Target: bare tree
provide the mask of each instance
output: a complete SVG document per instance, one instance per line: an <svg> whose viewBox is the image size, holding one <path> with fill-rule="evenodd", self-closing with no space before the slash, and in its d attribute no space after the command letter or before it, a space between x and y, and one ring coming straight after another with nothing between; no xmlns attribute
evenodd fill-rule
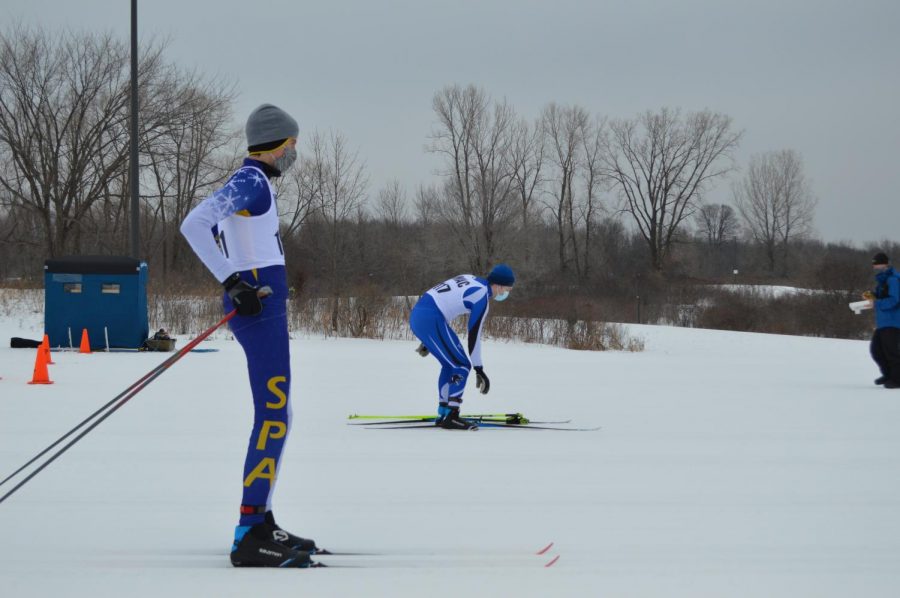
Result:
<svg viewBox="0 0 900 598"><path fill-rule="evenodd" d="M45 31L20 29L0 34L0 160L7 164L0 177L0 186L8 195L13 204L36 215L40 222L46 255L53 256L78 249L81 226L88 221L93 207L100 201L121 190L115 188L115 180L124 174L128 157L128 48L108 35L51 34ZM154 89L150 82L160 71L161 47L143 48L139 76L142 89ZM156 120L145 113L142 126L145 131Z"/></svg>
<svg viewBox="0 0 900 598"><path fill-rule="evenodd" d="M505 101L493 104L485 92L471 85L464 88L458 85L445 88L434 96L433 109L438 118L438 125L432 130L429 150L444 156L446 167L441 173L447 183L442 189L448 193L447 201L441 204L443 216L455 229L460 240L466 248L473 271L485 271L498 254L498 236L507 223L513 208L513 179L509 156L515 117L513 109Z"/></svg>
<svg viewBox="0 0 900 598"><path fill-rule="evenodd" d="M735 239L739 232L739 225L736 212L731 206L724 204L704 204L696 211L694 220L697 224L699 233L710 247L720 247L725 243Z"/></svg>
<svg viewBox="0 0 900 598"><path fill-rule="evenodd" d="M487 109L488 101L485 93L471 85L464 89L457 85L445 88L434 96L432 105L440 123L431 131L429 151L441 154L446 162L446 169L438 173L446 179L444 188L448 193L450 204L443 212L448 214L448 220L456 231L460 241L466 248L472 262L477 265L485 261L483 246L476 231L477 221L477 202L473 168L474 158L474 121L480 118ZM435 205L440 208L443 202L439 202Z"/></svg>
<svg viewBox="0 0 900 598"><path fill-rule="evenodd" d="M449 192L444 188L451 184L446 180L441 183L427 185L418 185L414 200L414 227L409 239L414 275L401 287L407 292L419 293L425 285L434 284L434 280L446 275L448 269L455 269L466 263L468 259L455 259L460 254L467 255L465 247L459 243L457 230L442 217L441 204L445 202Z"/></svg>
<svg viewBox="0 0 900 598"><path fill-rule="evenodd" d="M730 117L709 111L693 112L682 118L680 112L664 108L658 113L646 112L632 120L618 120L611 123L607 151L603 154L608 173L614 180L623 201L624 211L631 215L649 250L652 266L657 270L662 270L680 227L695 210L705 188L732 168L731 154L738 144L742 133L733 131Z"/></svg>
<svg viewBox="0 0 900 598"><path fill-rule="evenodd" d="M543 109L541 120L547 148L546 158L547 208L556 227L558 256L560 271L565 272L573 268L577 277L583 280L588 276L593 229L601 208L600 194L607 184L609 176L605 173L603 155L607 148L604 140L605 122L601 119L592 119L586 110L578 106L564 107L551 103Z"/></svg>
<svg viewBox="0 0 900 598"><path fill-rule="evenodd" d="M417 188L414 203L416 222L421 228L427 228L433 225L438 217L441 200L442 191L435 185L426 186L421 185Z"/></svg>
<svg viewBox="0 0 900 598"><path fill-rule="evenodd" d="M0 242L0 280L12 275L25 276L43 271L41 267L45 255L42 250L43 246L42 227L34 212L26 210L19 206L13 204L0 192Z"/></svg>
<svg viewBox="0 0 900 598"><path fill-rule="evenodd" d="M489 266L497 260L500 249L499 237L506 229L515 209L515 199L513 190L514 178L510 160L513 128L516 119L514 110L506 101L494 103L492 114L476 122L477 126L474 148L476 175L480 213L481 235L484 239L485 261L474 266L481 272L486 272Z"/></svg>
<svg viewBox="0 0 900 598"><path fill-rule="evenodd" d="M552 171L548 174L548 195L551 200L546 204L557 229L559 267L562 272L568 271L572 259L570 247L574 241L574 232L569 225L574 211L573 190L584 128L589 119L588 113L578 106L566 108L551 102L542 112L541 120L548 147L547 159Z"/></svg>
<svg viewBox="0 0 900 598"><path fill-rule="evenodd" d="M365 166L360 160L357 152L352 152L348 147L348 141L341 133L331 132L327 136L315 131L309 138L308 160L312 163L310 167L314 177L310 184L321 193L314 217L324 227L325 237L322 248L323 258L328 266L327 270L332 297L338 298L343 290L345 262L350 253L347 249L353 240L349 233L352 227L347 225L357 220L367 192L368 179L365 173ZM337 324L335 311L333 321L336 330Z"/></svg>
<svg viewBox="0 0 900 598"><path fill-rule="evenodd" d="M321 135L311 143L314 153L311 157L304 153L300 155L298 165L279 178L277 184L278 193L279 215L282 225L282 235L285 239L296 236L307 222L314 217L323 204L324 185L328 179L326 162L321 154Z"/></svg>
<svg viewBox="0 0 900 598"><path fill-rule="evenodd" d="M546 146L542 128L539 120L532 125L526 119L520 119L513 129L509 158L513 181L514 192L518 201L518 210L521 221L519 233L523 250L522 260L527 264L531 261L532 251L532 243L530 231L535 202L544 181L542 171L545 161L544 155Z"/></svg>
<svg viewBox="0 0 900 598"><path fill-rule="evenodd" d="M233 92L229 86L216 81L205 81L194 73L182 74L172 70L162 81L161 90L156 100L161 106L151 112L165 114L165 119L145 135L143 197L146 215L145 226L150 228L147 235L148 255L157 255L164 275L177 268L179 259L185 255L182 235L177 234L179 224L198 200L230 171L229 164L236 136L230 126Z"/></svg>
<svg viewBox="0 0 900 598"><path fill-rule="evenodd" d="M604 139L605 131L605 121L597 117L592 123L587 123L582 139L581 177L583 184L583 198L579 205L580 219L583 229L582 255L580 260L576 257L576 264L579 275L582 279L586 279L590 271L590 259L594 230L597 218L601 211L600 193L608 187L610 181L603 169L603 153L605 149Z"/></svg>
<svg viewBox="0 0 900 598"><path fill-rule="evenodd" d="M395 228L406 222L408 218L408 212L406 192L399 180L393 179L386 184L383 188L379 190L375 206L378 216L385 222Z"/></svg>
<svg viewBox="0 0 900 598"><path fill-rule="evenodd" d="M764 248L770 272L775 272L778 253L784 260L786 270L790 242L804 238L812 232L812 223L817 201L804 174L802 159L799 153L793 150L780 150L752 156L745 178L733 186L735 202L754 240Z"/></svg>

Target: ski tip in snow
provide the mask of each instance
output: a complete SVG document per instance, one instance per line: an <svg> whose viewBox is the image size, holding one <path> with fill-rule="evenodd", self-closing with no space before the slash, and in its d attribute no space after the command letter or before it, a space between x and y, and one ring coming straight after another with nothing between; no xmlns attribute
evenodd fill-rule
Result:
<svg viewBox="0 0 900 598"><path fill-rule="evenodd" d="M543 556L547 554L554 545L554 542L550 542L550 543L535 553L535 554L539 556ZM545 568L552 567L560 558L561 555L556 555L549 561L542 566Z"/></svg>

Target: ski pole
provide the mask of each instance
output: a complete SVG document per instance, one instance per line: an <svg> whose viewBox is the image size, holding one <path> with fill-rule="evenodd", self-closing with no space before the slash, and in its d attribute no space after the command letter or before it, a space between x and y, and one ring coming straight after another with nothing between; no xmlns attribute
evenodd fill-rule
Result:
<svg viewBox="0 0 900 598"><path fill-rule="evenodd" d="M10 475L0 482L0 487L21 472L55 447L99 414L118 401L120 401L116 404L25 478L0 498L0 504L4 501L51 463L149 384L216 330L235 316L238 311L232 310L217 323L208 329L174 354L93 413Z"/></svg>

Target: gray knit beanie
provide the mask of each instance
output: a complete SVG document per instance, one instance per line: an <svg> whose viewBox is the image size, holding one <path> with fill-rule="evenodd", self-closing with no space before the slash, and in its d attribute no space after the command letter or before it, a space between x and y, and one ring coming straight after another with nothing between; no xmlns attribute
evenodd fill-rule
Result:
<svg viewBox="0 0 900 598"><path fill-rule="evenodd" d="M271 104L262 104L253 111L248 118L245 129L248 147L250 148L278 141L282 141L290 137L297 138L299 131L299 126L295 119L281 109Z"/></svg>

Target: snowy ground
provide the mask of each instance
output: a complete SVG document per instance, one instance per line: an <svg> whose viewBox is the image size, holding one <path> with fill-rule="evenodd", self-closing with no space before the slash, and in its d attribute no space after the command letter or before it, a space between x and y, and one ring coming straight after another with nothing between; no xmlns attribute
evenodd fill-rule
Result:
<svg viewBox="0 0 900 598"><path fill-rule="evenodd" d="M712 285L712 288L716 288L735 293L750 293L759 295L765 297L776 298L788 297L796 295L810 295L820 293L823 291L786 286L772 285L752 285L730 284Z"/></svg>
<svg viewBox="0 0 900 598"><path fill-rule="evenodd" d="M374 554L330 559L359 567L310 570L236 570L226 559L240 496L241 465L251 418L243 356L234 341L218 340L203 344L220 352L190 354L0 507L0 595L7 597L82 596L237 596L396 597L493 596L886 597L900 594L900 392L875 388L866 343L672 328L630 326L647 344L643 353L588 353L531 345L487 342L484 355L493 386L488 397L469 392L464 411L520 411L533 418L572 418L574 424L603 426L599 432L484 430L475 433L422 430L373 431L345 425L349 412L431 412L436 363L418 358L412 342L302 339L293 342L295 420L276 493L275 512L283 526L333 549ZM0 348L0 480L165 358L164 354L54 354L50 386L29 386L35 351ZM40 336L40 314L0 316L0 339ZM543 557L533 554L552 540L555 544Z"/></svg>

